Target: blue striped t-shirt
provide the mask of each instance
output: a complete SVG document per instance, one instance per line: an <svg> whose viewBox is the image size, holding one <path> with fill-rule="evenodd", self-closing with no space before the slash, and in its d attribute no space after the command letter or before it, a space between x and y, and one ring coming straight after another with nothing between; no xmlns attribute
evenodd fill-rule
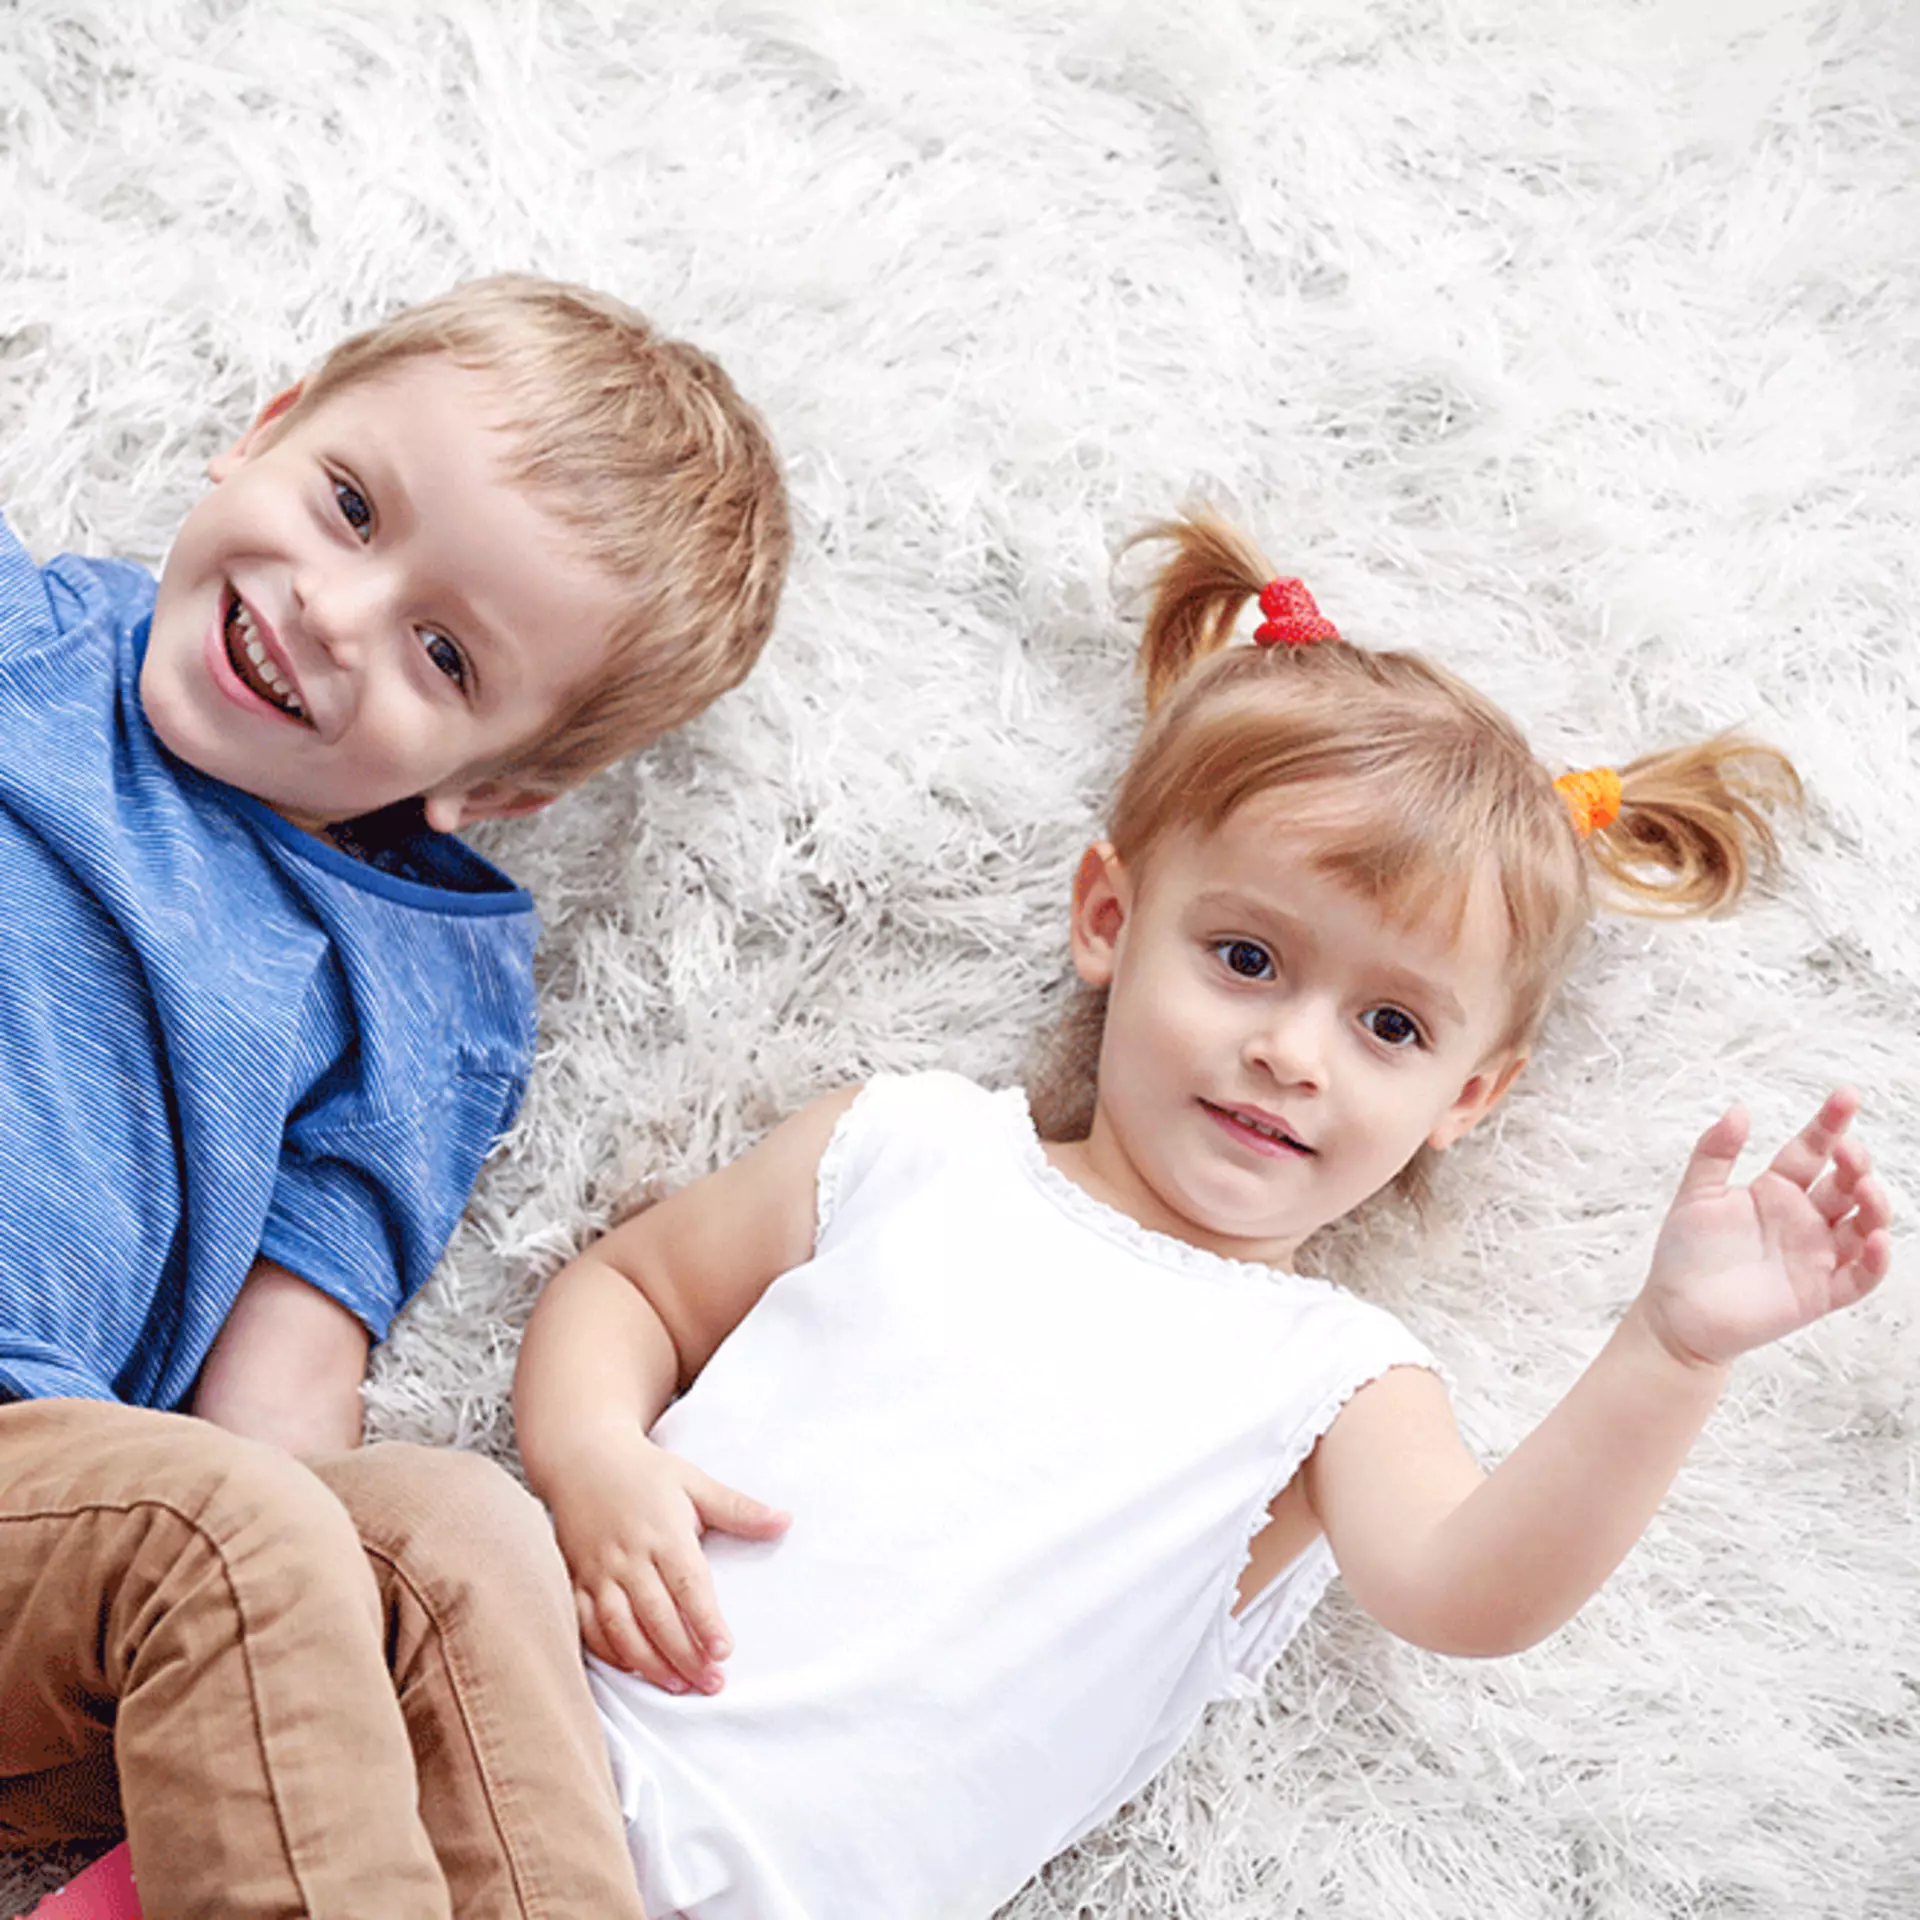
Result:
<svg viewBox="0 0 1920 1920"><path fill-rule="evenodd" d="M40 570L0 519L0 1388L22 1397L77 1395L165 1408L182 1404L255 1257L263 1253L351 1308L378 1338L439 1258L488 1149L515 1114L532 1054L532 900L458 841L420 827L371 864L351 857L169 756L144 721L136 691L155 589L150 574L124 563L63 557Z"/></svg>

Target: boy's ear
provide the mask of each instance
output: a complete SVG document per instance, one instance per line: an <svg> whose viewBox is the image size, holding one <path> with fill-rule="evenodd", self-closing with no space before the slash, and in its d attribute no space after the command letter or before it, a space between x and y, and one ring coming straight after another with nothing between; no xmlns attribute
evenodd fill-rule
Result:
<svg viewBox="0 0 1920 1920"><path fill-rule="evenodd" d="M437 832L452 834L481 820L521 817L539 811L558 797L555 793L535 791L503 781L482 780L464 788L451 788L424 796L424 813L428 825Z"/></svg>
<svg viewBox="0 0 1920 1920"><path fill-rule="evenodd" d="M262 434L297 402L303 390L303 382L296 382L268 401L250 426L232 446L209 460L207 474L215 484L224 481L250 456L260 442Z"/></svg>
<svg viewBox="0 0 1920 1920"><path fill-rule="evenodd" d="M1097 988L1107 987L1112 979L1119 940L1132 905L1133 880L1111 844L1102 840L1087 847L1075 878L1071 926L1071 949L1075 968L1084 984Z"/></svg>
<svg viewBox="0 0 1920 1920"><path fill-rule="evenodd" d="M1426 1145L1438 1150L1444 1150L1457 1142L1492 1109L1505 1094L1526 1063L1527 1055L1519 1054L1501 1059L1496 1057L1465 1083L1455 1101L1428 1136Z"/></svg>

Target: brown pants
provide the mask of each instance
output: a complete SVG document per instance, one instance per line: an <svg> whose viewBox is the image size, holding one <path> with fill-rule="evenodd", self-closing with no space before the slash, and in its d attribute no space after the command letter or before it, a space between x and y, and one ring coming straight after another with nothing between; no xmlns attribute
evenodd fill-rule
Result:
<svg viewBox="0 0 1920 1920"><path fill-rule="evenodd" d="M552 1536L536 1504L497 1467L472 1455L385 1445L308 1464L183 1416L70 1400L0 1404L0 1851L126 1831L146 1913L158 1920L530 1920L643 1920L600 1734L580 1664L576 1616Z"/></svg>

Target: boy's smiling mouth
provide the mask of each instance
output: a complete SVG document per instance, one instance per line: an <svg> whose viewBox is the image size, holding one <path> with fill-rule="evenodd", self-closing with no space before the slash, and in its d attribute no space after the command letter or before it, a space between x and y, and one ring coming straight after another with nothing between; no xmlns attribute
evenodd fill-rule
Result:
<svg viewBox="0 0 1920 1920"><path fill-rule="evenodd" d="M223 621L223 634L226 657L239 679L253 693L280 712L311 725L298 694L267 649L252 614L236 592L230 589Z"/></svg>

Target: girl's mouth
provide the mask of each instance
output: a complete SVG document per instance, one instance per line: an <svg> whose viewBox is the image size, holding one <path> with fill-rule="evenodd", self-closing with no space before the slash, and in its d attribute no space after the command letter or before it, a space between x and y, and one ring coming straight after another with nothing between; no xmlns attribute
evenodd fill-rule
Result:
<svg viewBox="0 0 1920 1920"><path fill-rule="evenodd" d="M1200 1105L1222 1128L1256 1150L1271 1155L1299 1157L1312 1157L1314 1150L1276 1124L1242 1110L1221 1106L1202 1098Z"/></svg>
<svg viewBox="0 0 1920 1920"><path fill-rule="evenodd" d="M296 692L267 651L256 630L253 617L235 592L230 592L223 623L223 635L227 660L244 685L262 700L290 717L305 720L304 708Z"/></svg>

